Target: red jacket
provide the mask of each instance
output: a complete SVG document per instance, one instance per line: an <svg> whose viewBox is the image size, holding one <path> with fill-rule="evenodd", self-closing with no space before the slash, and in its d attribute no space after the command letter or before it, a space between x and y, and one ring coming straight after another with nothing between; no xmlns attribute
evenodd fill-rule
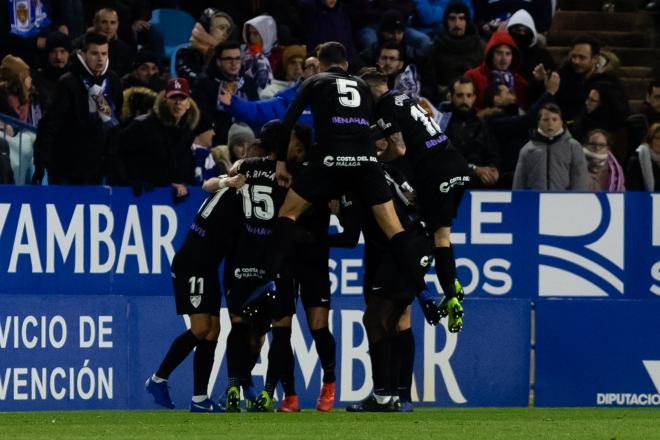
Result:
<svg viewBox="0 0 660 440"><path fill-rule="evenodd" d="M492 68L491 69L492 49L503 44L510 46L513 54L510 70L514 75L514 92L517 98L518 104L521 108L527 108L528 101L526 92L528 83L521 75L516 72L521 60L521 56L516 44L508 32L502 31L493 33L484 50L484 60L480 65L469 70L465 74L465 76L471 78L475 85L475 92L476 96L475 107L478 110L484 108L484 100L485 92L491 81L490 76Z"/></svg>

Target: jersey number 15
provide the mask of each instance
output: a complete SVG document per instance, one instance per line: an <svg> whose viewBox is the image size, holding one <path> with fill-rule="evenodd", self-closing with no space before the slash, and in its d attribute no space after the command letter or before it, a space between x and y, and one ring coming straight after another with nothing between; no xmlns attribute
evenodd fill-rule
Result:
<svg viewBox="0 0 660 440"><path fill-rule="evenodd" d="M263 185L252 185L246 184L240 189L243 196L243 202L244 214L247 220L254 215L257 219L264 220L269 220L273 218L275 211L275 207L271 195L272 191L272 187Z"/></svg>

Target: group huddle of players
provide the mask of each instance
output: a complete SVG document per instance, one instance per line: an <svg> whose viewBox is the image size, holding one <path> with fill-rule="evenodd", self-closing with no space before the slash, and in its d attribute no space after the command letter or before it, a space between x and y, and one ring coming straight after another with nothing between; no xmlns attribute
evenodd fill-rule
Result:
<svg viewBox="0 0 660 440"><path fill-rule="evenodd" d="M263 127L259 144L252 145L246 158L236 163L228 175L208 180L203 188L211 193L200 208L182 246L171 263L177 313L190 315L190 329L176 337L157 371L147 379L146 388L158 404L173 409L167 381L173 370L194 350L194 390L190 409L194 412L241 412L241 388L246 411L274 412L273 394L280 383L285 394L278 411L297 412L300 408L294 381L294 359L291 343L291 324L298 296L301 300L323 371L323 382L317 404L318 411L331 411L335 398L335 341L328 327L330 296L328 261L330 247L356 247L361 231L364 235L364 292L366 306L363 321L368 338L374 388L369 397L346 408L350 411L412 411L411 386L415 345L410 320L410 306L416 296L428 323L436 326L446 316L449 332L461 331L463 291L458 282L449 232L469 178L468 165L427 112L406 94L388 89L387 77L375 69L364 69L357 78L347 74L346 48L332 41L318 49L322 72L306 80L282 121L271 121ZM232 325L226 343L228 386L219 402L211 401L207 390L218 338L221 292L218 268L224 262L223 286ZM250 376L268 331L272 332L264 391L256 394ZM429 290L423 277L433 263L445 298ZM316 142L313 146L311 130L294 122L307 106L313 113ZM336 213L343 227L343 233L327 235L330 215Z"/></svg>

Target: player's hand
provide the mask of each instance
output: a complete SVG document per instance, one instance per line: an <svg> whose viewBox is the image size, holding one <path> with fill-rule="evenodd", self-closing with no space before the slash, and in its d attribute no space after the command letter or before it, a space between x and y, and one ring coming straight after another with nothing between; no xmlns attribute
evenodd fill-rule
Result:
<svg viewBox="0 0 660 440"><path fill-rule="evenodd" d="M434 326L439 324L442 317L437 299L437 296L428 291L425 291L418 295L418 299L426 320L429 324Z"/></svg>
<svg viewBox="0 0 660 440"><path fill-rule="evenodd" d="M278 184L287 188L290 187L292 180L292 175L288 171L286 167L286 162L278 160L276 166L276 179Z"/></svg>
<svg viewBox="0 0 660 440"><path fill-rule="evenodd" d="M332 215L333 214L338 216L340 215L341 207L340 201L336 199L333 199L328 202L328 207Z"/></svg>
<svg viewBox="0 0 660 440"><path fill-rule="evenodd" d="M242 174L238 174L234 176L229 178L225 181L225 185L232 188L239 189L245 184L246 180L246 176Z"/></svg>

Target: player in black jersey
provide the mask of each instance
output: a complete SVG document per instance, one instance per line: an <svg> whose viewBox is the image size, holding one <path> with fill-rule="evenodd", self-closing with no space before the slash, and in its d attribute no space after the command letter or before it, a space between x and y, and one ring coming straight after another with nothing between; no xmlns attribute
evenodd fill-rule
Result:
<svg viewBox="0 0 660 440"><path fill-rule="evenodd" d="M344 46L336 42L328 42L321 45L318 52L322 72L309 78L303 83L285 116L278 149L277 176L278 182L287 187L291 185L292 177L286 167L285 158L291 129L300 113L309 105L312 111L318 144L317 150L312 156L307 167L301 171L288 192L277 221L272 246L269 250L269 263L265 283L254 292L250 299L255 299L275 290L274 280L282 265L282 261L293 252L291 238L295 229L295 223L299 216L314 203L326 203L333 196L350 191L372 210L373 215L395 250L395 256L408 277L414 280L417 291L421 293L427 291L424 279L416 274L413 249L394 209L382 169L378 164L370 134L370 122L372 110L372 97L369 89L363 81L346 73L348 65Z"/></svg>
<svg viewBox="0 0 660 440"><path fill-rule="evenodd" d="M414 100L405 94L388 88L386 76L375 69L369 69L361 76L369 85L376 101L376 111L377 123L388 139L388 148L380 158L385 162L405 155L413 170L413 185L417 191L423 220L433 235L435 266L438 279L445 295L441 308L449 317L448 329L452 332L461 331L463 311L456 285L456 266L450 239L451 225L455 217L467 183L470 179L467 163L458 151L452 147L450 141L430 115Z"/></svg>
<svg viewBox="0 0 660 440"><path fill-rule="evenodd" d="M192 412L217 412L221 409L208 398L207 390L220 328L219 317L221 296L218 269L225 256L233 251L240 213L239 201L235 188L240 187L245 179L242 175L224 179L219 181L221 189L208 197L201 206L180 249L176 252L172 262L171 269L177 315L187 314L190 318L190 329L184 332L175 339L157 371L147 379L146 388L157 403L168 408L174 408L168 389L168 379L173 370L196 348L193 362L194 376L194 391L190 408Z"/></svg>

